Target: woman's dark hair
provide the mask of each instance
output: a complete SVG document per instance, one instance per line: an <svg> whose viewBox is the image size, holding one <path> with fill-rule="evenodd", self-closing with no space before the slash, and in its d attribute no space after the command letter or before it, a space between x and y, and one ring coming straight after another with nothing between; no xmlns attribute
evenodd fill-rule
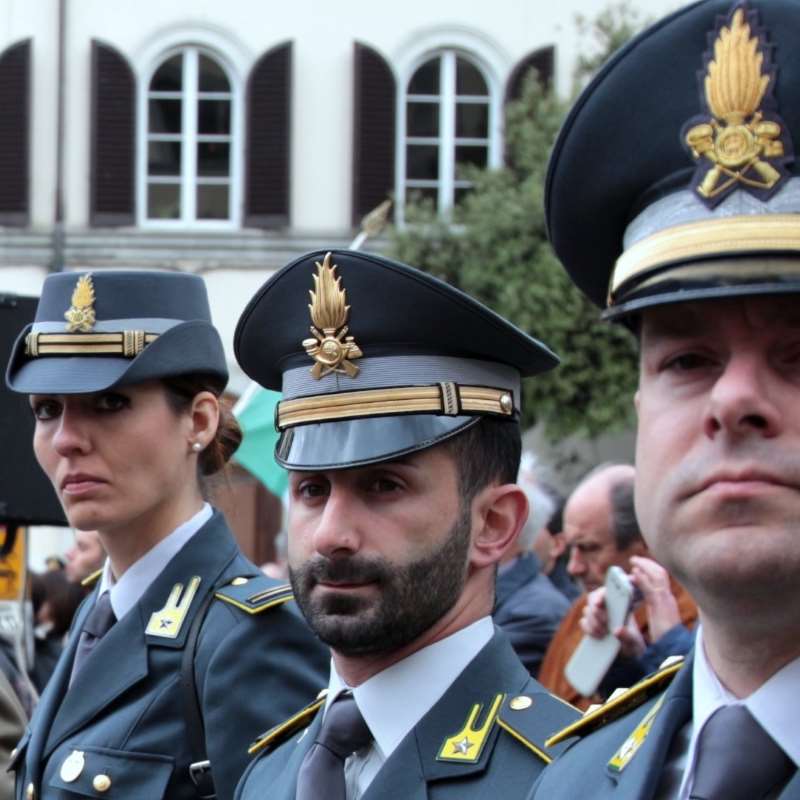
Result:
<svg viewBox="0 0 800 800"><path fill-rule="evenodd" d="M225 404L221 402L219 423L215 436L198 456L198 467L201 476L210 476L221 471L240 445L242 438L242 431L234 416ZM165 378L161 380L166 390L167 399L175 414L185 413L189 408L194 397L200 392L207 391L220 398L225 385L217 377L204 374L190 374Z"/></svg>
<svg viewBox="0 0 800 800"><path fill-rule="evenodd" d="M81 586L69 581L64 573L60 571L47 571L40 574L31 574L31 598L35 615L46 601L49 605L49 615L53 626L50 635L61 637L67 633L74 615L84 596Z"/></svg>

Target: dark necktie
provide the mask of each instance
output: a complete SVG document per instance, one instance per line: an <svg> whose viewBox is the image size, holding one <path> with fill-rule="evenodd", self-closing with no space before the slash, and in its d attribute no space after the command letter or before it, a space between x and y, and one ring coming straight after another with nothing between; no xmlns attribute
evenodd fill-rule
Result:
<svg viewBox="0 0 800 800"><path fill-rule="evenodd" d="M352 695L340 695L330 706L313 745L306 754L299 770L296 796L296 800L346 800L344 768L345 759L371 742L373 737L356 704Z"/></svg>
<svg viewBox="0 0 800 800"><path fill-rule="evenodd" d="M744 705L730 705L717 710L710 718L699 735L697 759L690 800L758 800L787 780L794 768L791 760L755 719Z"/></svg>
<svg viewBox="0 0 800 800"><path fill-rule="evenodd" d="M110 592L105 591L97 600L93 608L88 615L84 623L77 648L70 680L70 685L100 640L117 621L110 603Z"/></svg>

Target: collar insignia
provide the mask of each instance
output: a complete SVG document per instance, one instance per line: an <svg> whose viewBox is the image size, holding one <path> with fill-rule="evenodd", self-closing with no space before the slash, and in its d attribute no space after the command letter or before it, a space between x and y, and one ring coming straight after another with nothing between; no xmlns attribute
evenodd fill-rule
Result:
<svg viewBox="0 0 800 800"><path fill-rule="evenodd" d="M93 329L96 320L94 308L95 297L91 274L86 274L79 278L71 298L71 306L64 316L67 321L67 332L89 332Z"/></svg>
<svg viewBox="0 0 800 800"><path fill-rule="evenodd" d="M200 576L194 576L184 591L184 586L180 583L175 584L164 607L160 610L152 613L145 632L146 635L170 639L174 639L178 636L201 580Z"/></svg>
<svg viewBox="0 0 800 800"><path fill-rule="evenodd" d="M346 292L341 287L341 277L335 276L336 266L331 264L331 254L327 253L322 264L316 261L317 273L314 277L314 290L310 290L311 303L309 309L313 324L310 328L314 338L305 339L302 343L308 354L316 362L310 371L315 380L332 373L342 373L354 378L360 369L350 361L364 355L352 336L347 336L348 328L346 323L350 306L346 305Z"/></svg>
<svg viewBox="0 0 800 800"><path fill-rule="evenodd" d="M705 54L707 65L705 72L700 74L703 95L708 114L693 118L684 126L683 138L694 159L699 162L693 180L693 188L703 202L711 209L739 187L765 201L777 190L788 174L783 165L792 158L792 144L786 124L773 110L775 103L772 93L775 82L775 70L771 63L765 32L758 27L757 13L739 4L728 17L721 20L711 35L712 49Z"/></svg>
<svg viewBox="0 0 800 800"><path fill-rule="evenodd" d="M505 695L497 693L480 727L475 727L475 723L483 708L483 704L476 703L472 707L466 721L463 726L458 732L444 740L437 756L437 761L473 764L478 762L503 702Z"/></svg>
<svg viewBox="0 0 800 800"><path fill-rule="evenodd" d="M662 695L648 712L614 755L608 763L608 768L614 772L619 773L625 768L644 743L652 727L653 723L666 695Z"/></svg>

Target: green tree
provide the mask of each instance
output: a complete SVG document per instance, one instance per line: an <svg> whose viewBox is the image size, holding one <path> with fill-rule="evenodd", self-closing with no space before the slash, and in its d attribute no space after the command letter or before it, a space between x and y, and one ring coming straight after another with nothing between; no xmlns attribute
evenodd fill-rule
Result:
<svg viewBox="0 0 800 800"><path fill-rule="evenodd" d="M600 321L598 310L575 289L556 259L545 234L543 188L547 157L564 114L563 106L552 93L544 92L533 74L526 82L521 100L508 105L506 117L507 166L501 169L469 172L474 188L454 211L452 222L438 218L430 203L410 203L406 208L406 228L392 230L392 255L422 268L467 292L554 349L563 359L560 367L538 378L524 382L524 427L543 421L546 434L554 441L572 433L592 437L631 424L631 395L635 385L636 365L632 337L625 329Z"/></svg>

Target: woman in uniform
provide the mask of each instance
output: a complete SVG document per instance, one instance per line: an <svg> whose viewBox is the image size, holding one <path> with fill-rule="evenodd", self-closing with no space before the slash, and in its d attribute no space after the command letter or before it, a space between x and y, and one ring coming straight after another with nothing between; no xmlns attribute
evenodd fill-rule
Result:
<svg viewBox="0 0 800 800"><path fill-rule="evenodd" d="M221 514L204 501L204 479L220 470L239 444L240 431L219 400L228 375L220 336L211 323L205 287L200 278L182 273L108 271L93 274L59 273L46 279L34 323L23 331L14 346L5 379L11 389L28 395L35 420L34 451L59 497L72 527L98 530L109 557L93 591L78 611L66 647L11 763L17 774L17 800L111 797L178 800L209 797L230 798L248 759L247 746L259 734L313 698L325 680L328 655L291 607L289 588L263 576L240 552Z"/></svg>

